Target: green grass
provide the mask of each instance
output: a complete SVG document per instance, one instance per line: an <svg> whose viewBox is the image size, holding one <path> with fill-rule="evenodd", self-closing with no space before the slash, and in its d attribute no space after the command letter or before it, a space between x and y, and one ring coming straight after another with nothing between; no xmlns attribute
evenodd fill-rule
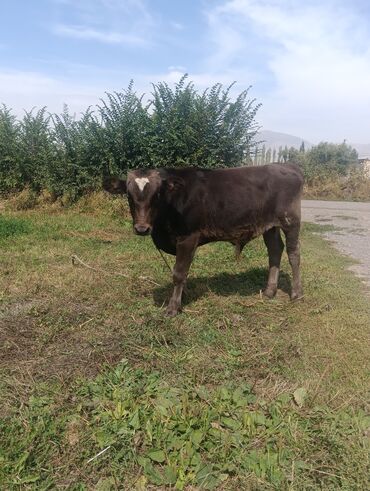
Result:
<svg viewBox="0 0 370 491"><path fill-rule="evenodd" d="M20 219L0 216L0 240L8 239L10 237L19 235L24 234L29 232L29 225L27 221Z"/></svg>
<svg viewBox="0 0 370 491"><path fill-rule="evenodd" d="M290 270L284 255L279 293L274 301L266 301L259 296L267 277L265 247L259 238L247 247L239 264L234 262L232 246L221 243L200 248L191 270L183 314L173 319L166 318L161 307L171 293L170 275L150 240L132 236L130 222L111 215L105 207L93 214L87 206L81 209L8 212L0 220L0 366L0 489L184 489L261 490L368 489L368 450L370 422L368 412L370 306L359 280L346 270L350 262L337 254L317 233L321 227L305 225L302 238L304 301L295 303L289 302ZM99 271L71 263L72 253Z"/></svg>

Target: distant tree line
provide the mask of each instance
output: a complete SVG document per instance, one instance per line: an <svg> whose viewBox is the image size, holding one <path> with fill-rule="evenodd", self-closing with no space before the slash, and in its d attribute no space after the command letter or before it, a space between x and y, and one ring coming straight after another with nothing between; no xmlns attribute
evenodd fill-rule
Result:
<svg viewBox="0 0 370 491"><path fill-rule="evenodd" d="M358 165L358 156L357 151L345 142L338 144L322 142L306 151L304 141L298 149L291 147L268 148L264 145L255 148L253 158L253 165L261 165L276 162L284 163L289 161L298 164L302 169L308 182L313 179L326 178L333 176L343 176L347 174L350 169Z"/></svg>
<svg viewBox="0 0 370 491"><path fill-rule="evenodd" d="M220 83L200 93L185 76L172 89L164 81L155 85L148 101L135 93L132 82L124 92L107 93L95 110L88 108L79 118L73 117L66 106L61 114L49 114L45 108L26 112L22 120L18 120L6 106L0 107L0 193L16 192L27 188L37 193L45 189L57 197L68 193L73 199L87 192L100 188L102 175L110 174L124 174L128 169L142 167L158 167L195 165L209 168L235 166L250 163L258 127L254 118L260 106L254 99L250 99L246 90L232 100L230 94L231 86L225 89Z"/></svg>

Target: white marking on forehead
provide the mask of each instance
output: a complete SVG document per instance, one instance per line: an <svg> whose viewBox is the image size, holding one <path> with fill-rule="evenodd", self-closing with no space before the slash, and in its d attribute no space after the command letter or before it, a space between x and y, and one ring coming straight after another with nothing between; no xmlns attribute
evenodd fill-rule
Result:
<svg viewBox="0 0 370 491"><path fill-rule="evenodd" d="M141 192L142 192L146 185L147 184L149 183L149 179L145 177L143 178L135 178L135 181Z"/></svg>

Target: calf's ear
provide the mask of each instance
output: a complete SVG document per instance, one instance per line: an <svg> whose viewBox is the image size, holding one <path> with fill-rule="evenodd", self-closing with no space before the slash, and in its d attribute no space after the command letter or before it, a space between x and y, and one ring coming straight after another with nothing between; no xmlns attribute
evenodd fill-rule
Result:
<svg viewBox="0 0 370 491"><path fill-rule="evenodd" d="M167 189L171 192L174 192L179 190L184 185L184 181L181 177L177 176L170 176L172 177L168 177L165 181L165 185Z"/></svg>
<svg viewBox="0 0 370 491"><path fill-rule="evenodd" d="M108 177L103 180L103 189L108 192L112 194L126 194L127 190L126 182L127 181L112 177Z"/></svg>

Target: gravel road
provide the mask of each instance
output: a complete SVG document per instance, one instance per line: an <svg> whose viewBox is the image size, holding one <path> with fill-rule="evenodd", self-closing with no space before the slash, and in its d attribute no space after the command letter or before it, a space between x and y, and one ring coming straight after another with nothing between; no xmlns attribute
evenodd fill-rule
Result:
<svg viewBox="0 0 370 491"><path fill-rule="evenodd" d="M331 225L337 228L337 230L324 232L324 236L333 243L339 251L348 255L355 259L358 263L349 268L364 280L363 281L370 287L370 203L302 200L302 221L317 223L321 225Z"/></svg>

